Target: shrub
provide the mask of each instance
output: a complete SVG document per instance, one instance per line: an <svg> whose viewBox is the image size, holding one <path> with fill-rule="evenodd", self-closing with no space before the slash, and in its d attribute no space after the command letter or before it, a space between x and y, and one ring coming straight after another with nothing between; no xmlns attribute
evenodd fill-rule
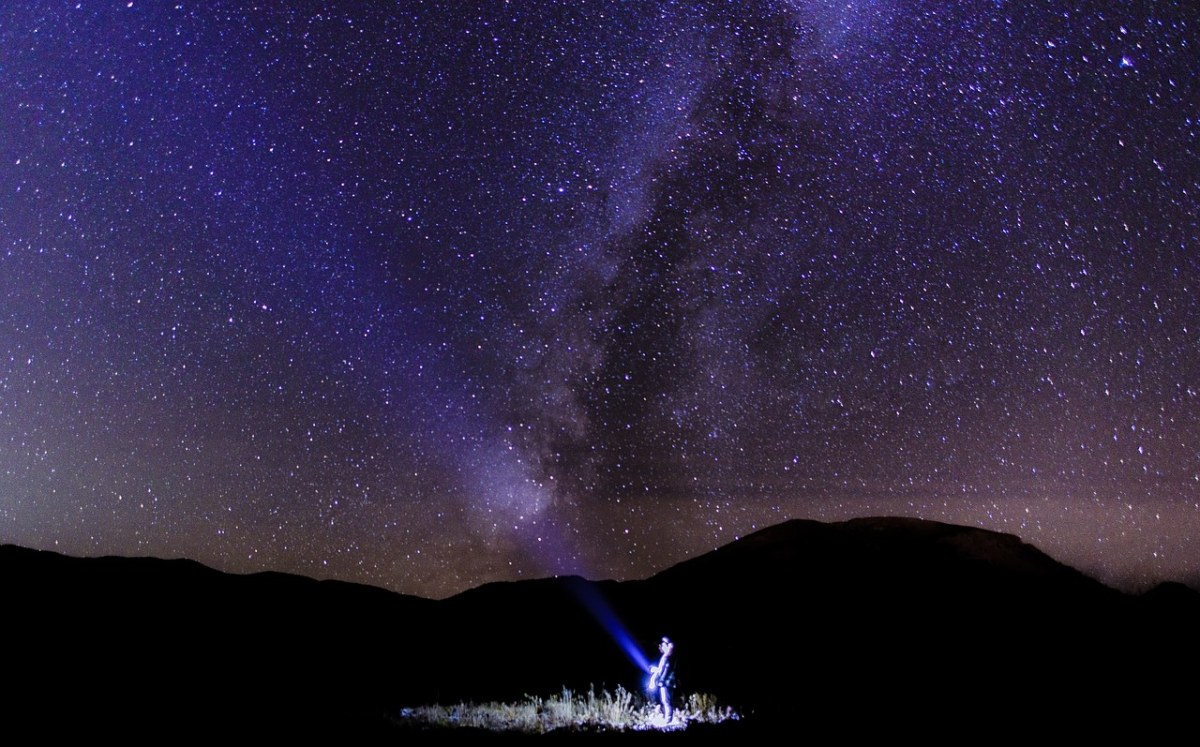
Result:
<svg viewBox="0 0 1200 747"><path fill-rule="evenodd" d="M462 703L451 706L431 705L403 709L400 716L404 722L424 727L443 728L470 727L502 732L544 733L556 730L641 730L666 727L656 704L647 702L619 685L614 693L603 689L598 695L593 685L585 695L577 695L565 687L559 694L545 698L527 695L524 701L517 703ZM683 699L685 704L678 708L670 728L685 728L692 723L717 723L740 718L730 707L720 707L713 695L696 693Z"/></svg>

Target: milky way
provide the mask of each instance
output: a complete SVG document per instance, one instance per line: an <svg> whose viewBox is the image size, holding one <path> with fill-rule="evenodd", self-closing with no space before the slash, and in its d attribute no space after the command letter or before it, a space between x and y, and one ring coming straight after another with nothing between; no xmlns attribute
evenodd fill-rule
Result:
<svg viewBox="0 0 1200 747"><path fill-rule="evenodd" d="M1108 583L1134 590L1168 578L1200 585L1200 209L1200 28L1184 2L1067 2L573 1L337 3L136 2L8 2L0 15L0 391L0 541L73 553L190 557L228 571L281 570L441 597L484 582L575 572L591 578L637 578L784 519L904 514L1008 531Z"/></svg>

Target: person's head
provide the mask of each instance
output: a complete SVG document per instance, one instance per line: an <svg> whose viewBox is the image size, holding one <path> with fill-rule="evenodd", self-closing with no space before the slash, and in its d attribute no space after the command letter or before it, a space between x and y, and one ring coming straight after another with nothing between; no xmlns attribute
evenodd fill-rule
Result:
<svg viewBox="0 0 1200 747"><path fill-rule="evenodd" d="M664 636L661 640L659 650L663 653L669 655L673 652L674 644L668 637Z"/></svg>

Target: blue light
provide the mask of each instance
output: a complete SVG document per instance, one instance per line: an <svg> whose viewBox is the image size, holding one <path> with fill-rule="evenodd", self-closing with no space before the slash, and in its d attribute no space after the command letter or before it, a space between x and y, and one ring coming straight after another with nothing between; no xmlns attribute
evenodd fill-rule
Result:
<svg viewBox="0 0 1200 747"><path fill-rule="evenodd" d="M576 580L568 586L583 606L587 609L625 653L630 660L648 674L652 665L641 651L608 603L593 584L581 580Z"/></svg>

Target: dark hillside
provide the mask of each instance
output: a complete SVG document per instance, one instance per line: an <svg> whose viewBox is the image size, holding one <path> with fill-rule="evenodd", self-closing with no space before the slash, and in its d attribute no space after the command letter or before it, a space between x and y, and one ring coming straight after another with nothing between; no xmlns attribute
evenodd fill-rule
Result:
<svg viewBox="0 0 1200 747"><path fill-rule="evenodd" d="M20 652L14 666L6 666L6 679L20 684L16 710L51 732L111 724L157 731L162 724L203 729L230 723L286 724L298 718L318 722L340 719L344 714L378 710L398 699L418 697L417 683L396 674L424 658L426 649L411 642L427 639L434 602L364 586L271 573L242 576L221 573L191 561L112 557L81 559L7 546L0 548L0 591L10 640Z"/></svg>
<svg viewBox="0 0 1200 747"><path fill-rule="evenodd" d="M834 524L794 521L768 528L642 581L594 583L575 577L489 584L437 603L369 587L270 573L234 577L185 560L71 558L9 546L0 548L0 593L14 656L4 675L16 693L13 712L45 733L141 730L152 734L248 727L265 733L389 735L388 716L404 705L519 698L590 686L639 690L644 674L621 650L625 633L649 656L659 635L675 637L681 691L711 693L749 716L739 731L789 730L798 718L811 727L873 731L936 715L938 724L975 724L1009 713L1000 725L1015 728L1028 717L1065 728L1165 719L1194 702L1200 594L1180 585L1165 585L1138 599L1110 589L1008 535L910 519L866 519Z"/></svg>

